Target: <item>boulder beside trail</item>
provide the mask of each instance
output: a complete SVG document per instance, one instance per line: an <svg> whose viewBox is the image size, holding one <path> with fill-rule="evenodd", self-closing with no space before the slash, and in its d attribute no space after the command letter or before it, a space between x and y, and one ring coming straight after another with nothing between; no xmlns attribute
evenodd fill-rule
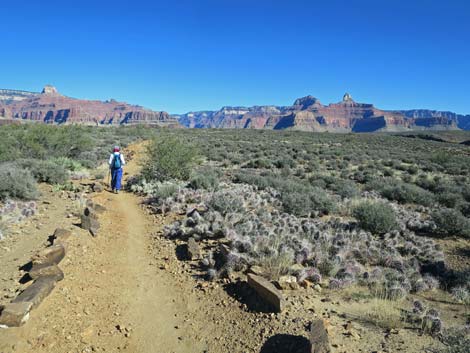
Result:
<svg viewBox="0 0 470 353"><path fill-rule="evenodd" d="M81 228L82 228L89 231L90 232L92 236L96 237L100 228L100 224L98 219L97 212L92 208L88 207L86 208L85 208L84 212L81 216Z"/></svg>
<svg viewBox="0 0 470 353"><path fill-rule="evenodd" d="M92 185L92 190L97 193L100 193L104 191L104 186L100 183L97 182Z"/></svg>
<svg viewBox="0 0 470 353"><path fill-rule="evenodd" d="M18 303L10 303L0 306L0 326L13 327L18 327L23 325L29 318L29 313L34 303L28 302L20 302Z"/></svg>
<svg viewBox="0 0 470 353"><path fill-rule="evenodd" d="M33 267L39 265L46 265L59 264L61 260L65 257L65 248L63 244L58 244L47 247L41 250L32 257L32 263Z"/></svg>
<svg viewBox="0 0 470 353"><path fill-rule="evenodd" d="M200 255L201 253L200 248L197 242L196 242L195 238L191 237L188 239L187 246L187 258L190 260L196 260L200 259Z"/></svg>
<svg viewBox="0 0 470 353"><path fill-rule="evenodd" d="M248 282L249 286L253 288L257 292L260 297L268 303L274 308L276 312L282 312L285 306L285 301L283 297L281 292L270 282L264 278L253 274L247 274Z"/></svg>
<svg viewBox="0 0 470 353"><path fill-rule="evenodd" d="M89 199L88 199L86 203L86 207L94 210L97 214L101 214L105 212L106 211L106 207L93 201Z"/></svg>
<svg viewBox="0 0 470 353"><path fill-rule="evenodd" d="M55 264L44 264L42 265L34 265L28 273L29 277L34 280L35 280L41 277L48 276L53 277L56 281L60 281L64 279L64 274L60 268Z"/></svg>
<svg viewBox="0 0 470 353"><path fill-rule="evenodd" d="M57 228L54 232L51 238L50 238L53 245L57 245L59 243L65 245L72 235L72 231L61 228Z"/></svg>
<svg viewBox="0 0 470 353"><path fill-rule="evenodd" d="M31 308L35 308L40 305L43 300L49 295L55 286L56 282L55 278L52 276L44 276L37 279L28 287L15 298L11 303L18 303L29 302L33 304Z"/></svg>
<svg viewBox="0 0 470 353"><path fill-rule="evenodd" d="M312 322L311 324L309 337L311 346L311 353L330 353L331 349L329 340L328 333L325 321L323 319L319 319Z"/></svg>

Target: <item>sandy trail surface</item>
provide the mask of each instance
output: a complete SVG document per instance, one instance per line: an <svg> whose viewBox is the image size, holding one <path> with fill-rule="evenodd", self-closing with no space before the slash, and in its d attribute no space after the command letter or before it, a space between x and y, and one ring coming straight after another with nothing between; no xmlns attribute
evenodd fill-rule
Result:
<svg viewBox="0 0 470 353"><path fill-rule="evenodd" d="M101 217L101 228L98 238L92 238L86 231L76 228L66 258L60 265L65 273L65 279L58 283L52 294L32 313L29 321L23 327L0 330L0 352L90 352L94 351L155 352L183 352L204 351L204 341L192 339L191 326L187 324L191 305L196 300L191 295L193 285L181 281L181 277L174 275L172 267L177 265L172 245L165 242L154 244L151 235L162 226L153 218L144 213L136 196L125 192L115 195L105 191L92 199L108 209ZM126 168L126 175L134 175L138 170L138 160L132 160ZM163 262L160 267L156 264L159 259ZM143 146L137 146L135 153ZM155 246L160 246L156 252Z"/></svg>

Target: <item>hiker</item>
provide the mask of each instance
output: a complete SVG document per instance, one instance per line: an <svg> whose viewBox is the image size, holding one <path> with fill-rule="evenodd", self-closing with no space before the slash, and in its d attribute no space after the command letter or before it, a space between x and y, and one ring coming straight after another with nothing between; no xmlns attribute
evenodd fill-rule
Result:
<svg viewBox="0 0 470 353"><path fill-rule="evenodd" d="M111 177L111 187L113 192L117 194L121 188L121 182L123 170L121 167L125 165L125 161L123 156L120 152L120 148L117 146L115 146L112 154L110 155L109 162Z"/></svg>

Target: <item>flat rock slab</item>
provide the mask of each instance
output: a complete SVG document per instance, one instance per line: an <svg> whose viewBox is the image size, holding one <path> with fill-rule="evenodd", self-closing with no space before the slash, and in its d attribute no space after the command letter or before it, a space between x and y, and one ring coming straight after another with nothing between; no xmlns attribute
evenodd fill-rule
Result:
<svg viewBox="0 0 470 353"><path fill-rule="evenodd" d="M55 286L56 281L53 277L49 276L40 277L36 280L13 300L12 303L21 303L28 302L32 303L32 308L36 308L52 291Z"/></svg>
<svg viewBox="0 0 470 353"><path fill-rule="evenodd" d="M64 258L65 254L65 249L64 245L60 244L56 244L41 250L37 254L32 257L32 262L33 266L36 265L42 265L49 264L47 265L58 264Z"/></svg>
<svg viewBox="0 0 470 353"><path fill-rule="evenodd" d="M331 349L329 340L328 333L325 321L321 319L313 321L311 325L309 337L311 346L311 353L330 353Z"/></svg>
<svg viewBox="0 0 470 353"><path fill-rule="evenodd" d="M253 274L247 274L248 282L249 286L253 288L258 294L261 298L267 302L272 305L276 312L282 312L285 306L285 301L283 297L281 292L270 282L264 278Z"/></svg>
<svg viewBox="0 0 470 353"><path fill-rule="evenodd" d="M34 265L28 273L29 277L34 280L39 279L37 278L48 276L53 277L56 281L60 281L64 279L64 274L60 268L55 264L43 264L41 265Z"/></svg>
<svg viewBox="0 0 470 353"><path fill-rule="evenodd" d="M29 302L21 302L19 303L12 303L6 304L0 307L0 326L13 327L18 327L24 324L29 318L29 313L33 306L33 303Z"/></svg>
<svg viewBox="0 0 470 353"><path fill-rule="evenodd" d="M54 232L52 236L52 240L53 244L60 243L64 243L68 241L72 235L72 231L61 228L57 228Z"/></svg>

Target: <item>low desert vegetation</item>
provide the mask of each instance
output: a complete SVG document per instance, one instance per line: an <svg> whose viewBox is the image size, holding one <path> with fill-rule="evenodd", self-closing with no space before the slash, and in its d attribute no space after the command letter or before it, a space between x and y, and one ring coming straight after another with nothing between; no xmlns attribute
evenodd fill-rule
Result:
<svg viewBox="0 0 470 353"><path fill-rule="evenodd" d="M438 314L429 309L418 313L407 307L408 299L416 295L432 295L433 291L445 290L450 300L465 306L468 291L467 282L450 267L436 238L468 238L469 206L469 162L468 147L453 143L391 135L342 135L293 132L210 130L160 132L144 170L144 180L133 186L134 190L150 196L165 182L174 185L174 192L165 197L153 197L154 212L188 214L184 218L167 227L165 235L173 239L186 240L191 237L207 245L219 240L226 248L222 254L217 246L207 251L201 265L206 271L208 280L212 280L257 266L264 269L265 275L274 281L285 275L295 276L299 283L306 280L335 292L348 288L364 288L369 291L370 301L359 319L384 329L398 329L411 325L424 334L434 335L445 327ZM167 159L180 161L172 174L164 172ZM186 147L162 148L164 144L172 145L183 140Z"/></svg>
<svg viewBox="0 0 470 353"><path fill-rule="evenodd" d="M467 242L470 237L470 147L456 143L444 140L413 138L390 134L363 135L251 130L191 130L149 129L136 127L124 128L51 127L39 125L1 127L0 136L0 206L12 208L11 203L39 198L37 182L51 183L57 191L73 187L69 180L84 173L104 176L105 169L98 167L105 161L113 144L125 146L134 140L149 140L141 175L128 184L129 189L147 197L146 204L157 213L185 215L164 229L165 236L182 242L192 238L204 244L204 257L199 264L209 280L215 280L259 266L270 280L277 281L284 275L294 276L298 283L309 283L330 291L359 288L369 293L369 310L362 313L362 320L384 329L401 328L411 325L424 334L444 336L445 325L437 312L421 303L412 308L405 306L417 296L432 296L435 291L443 291L448 300L468 310L469 294L468 270L449 262L441 242L451 240Z"/></svg>

